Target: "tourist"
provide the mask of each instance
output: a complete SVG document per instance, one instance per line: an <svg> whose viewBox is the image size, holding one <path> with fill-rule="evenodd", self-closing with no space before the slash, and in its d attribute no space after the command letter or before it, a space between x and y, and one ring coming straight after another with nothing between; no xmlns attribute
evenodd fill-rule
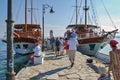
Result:
<svg viewBox="0 0 120 80"><path fill-rule="evenodd" d="M51 49L50 48L50 39L47 39L47 50Z"/></svg>
<svg viewBox="0 0 120 80"><path fill-rule="evenodd" d="M72 28L71 36L72 38L76 38L77 35L73 29Z"/></svg>
<svg viewBox="0 0 120 80"><path fill-rule="evenodd" d="M109 52L110 57L110 61L109 70L108 69L109 77L110 75L111 77L110 72L112 72L114 80L120 80L120 48L119 50L117 46L118 42L115 40L111 40L109 44L111 45L109 46L113 49Z"/></svg>
<svg viewBox="0 0 120 80"><path fill-rule="evenodd" d="M60 40L60 55L63 55L64 51L64 47L63 43L64 41L62 37L61 36L59 42Z"/></svg>
<svg viewBox="0 0 120 80"><path fill-rule="evenodd" d="M68 40L69 39L65 38L64 42L63 45L64 43L64 48L66 52L66 55L68 55L69 45L68 44Z"/></svg>
<svg viewBox="0 0 120 80"><path fill-rule="evenodd" d="M41 55L41 48L39 44L40 43L36 43L36 45L34 49L33 48L34 54L31 55L31 63L34 64L34 57L40 57Z"/></svg>
<svg viewBox="0 0 120 80"><path fill-rule="evenodd" d="M52 46L52 50L55 51L55 39L56 38L52 37L51 42Z"/></svg>
<svg viewBox="0 0 120 80"><path fill-rule="evenodd" d="M75 58L75 55L77 48L78 43L75 37L74 39L72 35L68 41L69 49L68 51L69 59L71 63L70 67L73 67Z"/></svg>
<svg viewBox="0 0 120 80"><path fill-rule="evenodd" d="M100 74L100 78L99 76L98 80L111 80L109 76L107 74L106 76L106 71L105 67L98 67L98 73Z"/></svg>
<svg viewBox="0 0 120 80"><path fill-rule="evenodd" d="M56 48L56 52L54 53L56 53L56 57L60 55L60 51L59 53L60 49L60 42L58 38L56 38L55 44Z"/></svg>
<svg viewBox="0 0 120 80"><path fill-rule="evenodd" d="M71 32L72 31L68 30L64 33L64 38L65 36L68 40L71 36Z"/></svg>

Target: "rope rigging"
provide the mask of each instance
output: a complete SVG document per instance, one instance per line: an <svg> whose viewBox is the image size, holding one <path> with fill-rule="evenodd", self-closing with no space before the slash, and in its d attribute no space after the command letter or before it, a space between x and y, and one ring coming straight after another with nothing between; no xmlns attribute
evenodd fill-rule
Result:
<svg viewBox="0 0 120 80"><path fill-rule="evenodd" d="M82 0L80 0L80 5L78 9L78 13L77 11L78 17L79 15L82 4ZM72 16L69 24L71 24L73 20L76 10L75 8L73 15ZM81 17L80 16L80 18L81 18ZM80 22L83 20L79 19L82 20Z"/></svg>
<svg viewBox="0 0 120 80"><path fill-rule="evenodd" d="M18 0L16 5L18 5L15 10L15 18L16 22L20 22L21 21L20 18L23 17L25 16L23 14L21 17L21 13L22 15L24 11L22 10L24 10L24 6L21 4L25 4L20 0ZM33 16L33 23L37 23L35 24L40 23L38 20L39 17L38 16L39 12L37 11L40 9L34 8L30 9L32 8L27 8L28 16L32 15L31 14L31 11L35 10L36 10L35 14L34 12L32 16ZM35 2L38 3L38 0ZM37 5L36 5L37 7L39 6ZM29 4L28 7L30 6ZM32 10L32 9L33 9L34 10ZM30 14L29 15L29 13L30 13ZM40 15L39 14L39 16L40 16ZM28 20L28 22L29 22L29 21Z"/></svg>
<svg viewBox="0 0 120 80"><path fill-rule="evenodd" d="M112 24L115 28L116 30L116 26L113 21L109 13L106 8L104 3L103 0L101 0L104 8L105 8L107 14Z"/></svg>
<svg viewBox="0 0 120 80"><path fill-rule="evenodd" d="M84 13L82 11L80 18L80 23L81 25L84 15Z"/></svg>
<svg viewBox="0 0 120 80"><path fill-rule="evenodd" d="M88 14L88 20L92 25L93 23L90 16L89 11Z"/></svg>
<svg viewBox="0 0 120 80"><path fill-rule="evenodd" d="M71 24L74 17L75 11L75 9L71 19L69 24Z"/></svg>
<svg viewBox="0 0 120 80"><path fill-rule="evenodd" d="M22 7L21 4L22 3L21 0L18 0L17 2L19 6L15 8L18 8L16 10L16 14L15 19L16 21L20 18L17 17L20 16L20 12Z"/></svg>
<svg viewBox="0 0 120 80"><path fill-rule="evenodd" d="M92 17L95 23L95 25L98 25L98 22L96 21L98 21L95 11L93 4L93 2L94 1L90 0L91 6L92 11L93 15Z"/></svg>

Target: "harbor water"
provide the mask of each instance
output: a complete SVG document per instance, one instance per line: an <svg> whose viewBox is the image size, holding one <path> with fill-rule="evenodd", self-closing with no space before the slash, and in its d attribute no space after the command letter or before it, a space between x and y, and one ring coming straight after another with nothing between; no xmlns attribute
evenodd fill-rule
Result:
<svg viewBox="0 0 120 80"><path fill-rule="evenodd" d="M6 50L7 51L6 47L6 43L3 43L0 38L0 80L6 80L6 76L7 66L6 67L7 61L6 63L7 59L7 55L6 52L7 54ZM26 64L30 57L29 56L31 55L23 55L15 54L14 57L14 70L16 73L20 71L19 70L23 67L24 67L25 63Z"/></svg>
<svg viewBox="0 0 120 80"><path fill-rule="evenodd" d="M1 41L1 38L0 40L0 80L4 80L5 79L6 67L7 69L6 64L6 44Z"/></svg>
<svg viewBox="0 0 120 80"><path fill-rule="evenodd" d="M103 54L109 55L109 51L111 51L111 49L108 43L107 46L105 46L102 50L98 51L101 53L105 53ZM117 40L119 42L118 46L117 44L118 48L120 48L120 36L118 36L114 39Z"/></svg>
<svg viewBox="0 0 120 80"><path fill-rule="evenodd" d="M109 44L107 44L104 48L100 50L96 56L98 58L103 61L103 62L108 63L110 62L109 53L111 50L111 48ZM115 39L116 40L117 40L119 44L117 45L120 50L120 36L116 36Z"/></svg>

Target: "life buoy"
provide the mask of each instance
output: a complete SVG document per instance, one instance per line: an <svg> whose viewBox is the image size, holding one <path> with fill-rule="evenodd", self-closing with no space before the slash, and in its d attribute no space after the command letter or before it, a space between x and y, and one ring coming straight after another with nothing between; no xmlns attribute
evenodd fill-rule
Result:
<svg viewBox="0 0 120 80"><path fill-rule="evenodd" d="M33 35L36 36L40 36L40 33L38 29L37 31L33 31Z"/></svg>

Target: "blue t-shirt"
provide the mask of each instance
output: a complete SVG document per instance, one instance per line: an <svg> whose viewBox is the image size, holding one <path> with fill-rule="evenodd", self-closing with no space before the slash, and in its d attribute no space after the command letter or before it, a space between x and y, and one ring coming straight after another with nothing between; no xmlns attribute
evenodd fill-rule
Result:
<svg viewBox="0 0 120 80"><path fill-rule="evenodd" d="M72 38L76 38L76 33L74 32L72 32L71 36Z"/></svg>
<svg viewBox="0 0 120 80"><path fill-rule="evenodd" d="M60 48L60 41L58 40L57 39L55 43L56 47L56 48Z"/></svg>

